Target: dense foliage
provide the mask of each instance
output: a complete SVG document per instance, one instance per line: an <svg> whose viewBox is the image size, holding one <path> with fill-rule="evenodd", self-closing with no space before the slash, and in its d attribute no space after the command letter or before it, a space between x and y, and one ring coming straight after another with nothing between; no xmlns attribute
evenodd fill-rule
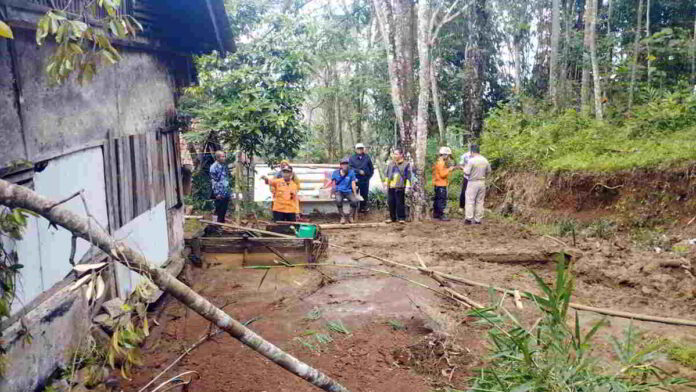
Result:
<svg viewBox="0 0 696 392"><path fill-rule="evenodd" d="M508 168L579 171L611 171L641 167L656 168L696 160L696 95L685 91L680 93L664 94L634 108L633 116L627 117L617 114L606 121L599 121L570 109L558 114L546 109L519 111L511 105L504 105L492 111L487 120L485 133L482 140L484 152L495 166Z"/></svg>
<svg viewBox="0 0 696 392"><path fill-rule="evenodd" d="M259 156L271 161L295 156L306 137L306 131L301 110L307 92L306 87L310 63L306 52L301 44L308 34L307 26L278 14L264 14L264 10L246 3L240 3L230 17L234 20L242 18L246 22L238 27L242 32L255 28L264 30L264 34L260 37L238 45L238 52L222 57L216 54L201 56L195 60L200 84L188 89L181 103L181 111L197 117L202 128L216 133L217 139L228 149L239 149L250 155ZM192 139L207 139L205 132L191 135Z"/></svg>

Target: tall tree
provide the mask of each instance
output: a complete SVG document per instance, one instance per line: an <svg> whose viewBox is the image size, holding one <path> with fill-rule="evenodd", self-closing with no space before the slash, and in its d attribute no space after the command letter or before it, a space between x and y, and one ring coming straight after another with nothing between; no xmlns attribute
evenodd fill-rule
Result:
<svg viewBox="0 0 696 392"><path fill-rule="evenodd" d="M549 94L556 109L559 105L558 89L559 85L558 81L559 65L559 52L561 28L560 21L560 0L552 0L552 16L550 57L549 74Z"/></svg>
<svg viewBox="0 0 696 392"><path fill-rule="evenodd" d="M597 8L598 0L587 0L590 8L589 14L590 18L589 22L590 26L590 53L592 68L594 91L595 113L597 119L602 121L603 117L602 99L601 82L598 61L596 43L596 28Z"/></svg>
<svg viewBox="0 0 696 392"><path fill-rule="evenodd" d="M646 44L647 56L647 78L648 86L650 86L652 73L651 68L651 61L652 63L651 57L649 40L648 39ZM650 18L651 2L650 0L646 0L646 38L650 36Z"/></svg>
<svg viewBox="0 0 696 392"><path fill-rule="evenodd" d="M638 0L638 7L637 16L636 29L634 37L633 57L631 67L631 75L629 89L629 95L628 106L629 112L632 108L634 99L634 95L636 76L637 70L638 58L640 47L640 38L642 29L641 28L643 8L643 0Z"/></svg>
<svg viewBox="0 0 696 392"><path fill-rule="evenodd" d="M430 77L432 93L433 105L436 116L438 127L439 135L439 139L440 145L446 145L446 130L443 117L442 112L439 95L438 84L438 69L442 60L436 57L432 62L430 69Z"/></svg>
<svg viewBox="0 0 696 392"><path fill-rule="evenodd" d="M694 25L693 40L691 50L691 83L692 85L696 85L696 15L694 21Z"/></svg>
<svg viewBox="0 0 696 392"><path fill-rule="evenodd" d="M582 68L581 91L581 108L583 113L588 114L590 113L590 93L591 71L591 56L590 51L592 36L591 25L592 27L591 21L593 17L592 11L591 0L585 0L585 9L583 21L584 23L583 49L582 56Z"/></svg>
<svg viewBox="0 0 696 392"><path fill-rule="evenodd" d="M484 76L485 37L488 21L488 13L486 7L486 0L473 0L471 36L472 45L469 49L468 57L471 74L471 79L469 100L470 106L469 112L471 119L469 131L474 138L478 139L483 131L484 109L483 94L485 81Z"/></svg>

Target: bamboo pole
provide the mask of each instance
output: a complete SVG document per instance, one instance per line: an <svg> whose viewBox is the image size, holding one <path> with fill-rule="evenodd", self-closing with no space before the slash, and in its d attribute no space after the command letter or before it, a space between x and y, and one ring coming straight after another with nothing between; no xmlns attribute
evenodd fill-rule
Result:
<svg viewBox="0 0 696 392"><path fill-rule="evenodd" d="M61 226L75 235L90 242L131 270L148 278L160 289L168 293L194 311L247 346L283 368L321 389L331 392L348 392L346 388L320 371L302 362L261 337L224 312L163 269L154 266L141 254L124 243L115 239L96 225L91 225L87 219L61 206L55 206L54 202L25 187L0 180L0 204L12 208L22 208L37 213L52 223Z"/></svg>

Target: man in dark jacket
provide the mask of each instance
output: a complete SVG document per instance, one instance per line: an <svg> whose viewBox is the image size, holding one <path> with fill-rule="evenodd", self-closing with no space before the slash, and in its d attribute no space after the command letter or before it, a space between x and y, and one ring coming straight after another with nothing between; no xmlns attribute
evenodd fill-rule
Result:
<svg viewBox="0 0 696 392"><path fill-rule="evenodd" d="M374 171L373 163L369 155L365 153L365 146L361 142L355 145L356 153L352 155L349 161L350 166L356 173L359 192L363 200L360 203L360 212L368 212L369 183Z"/></svg>

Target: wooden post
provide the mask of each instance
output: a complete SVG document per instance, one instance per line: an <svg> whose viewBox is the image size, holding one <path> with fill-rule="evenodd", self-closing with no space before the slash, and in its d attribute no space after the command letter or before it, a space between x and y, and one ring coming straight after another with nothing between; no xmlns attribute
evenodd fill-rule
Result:
<svg viewBox="0 0 696 392"><path fill-rule="evenodd" d="M242 171L242 162L241 164L242 156L242 152L238 150L236 153L235 170L235 218L238 225L241 223L241 215L242 201L240 197L241 193Z"/></svg>
<svg viewBox="0 0 696 392"><path fill-rule="evenodd" d="M315 262L317 261L313 259L312 249L314 240L310 239L305 239L304 242L306 259L307 263L311 264Z"/></svg>

